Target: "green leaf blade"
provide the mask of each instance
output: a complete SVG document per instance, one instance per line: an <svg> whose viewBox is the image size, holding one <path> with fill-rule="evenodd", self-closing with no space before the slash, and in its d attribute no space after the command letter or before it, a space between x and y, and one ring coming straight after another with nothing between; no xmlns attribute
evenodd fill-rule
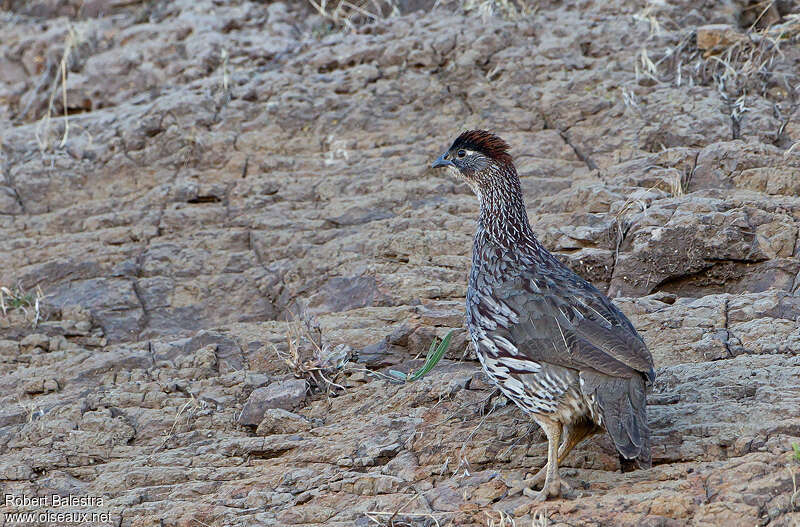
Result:
<svg viewBox="0 0 800 527"><path fill-rule="evenodd" d="M432 343L424 365L410 376L410 380L418 380L431 371L440 360L449 347L453 335L456 330L451 330L437 346L436 338Z"/></svg>

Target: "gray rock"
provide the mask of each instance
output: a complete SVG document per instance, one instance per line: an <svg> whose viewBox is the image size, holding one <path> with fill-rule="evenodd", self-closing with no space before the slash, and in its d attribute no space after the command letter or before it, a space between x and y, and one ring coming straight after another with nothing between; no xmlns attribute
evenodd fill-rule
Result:
<svg viewBox="0 0 800 527"><path fill-rule="evenodd" d="M306 396L307 384L303 379L290 379L272 383L266 387L258 388L252 392L245 404L238 420L240 424L247 426L259 426L268 410L275 409L291 410L297 408L302 403Z"/></svg>
<svg viewBox="0 0 800 527"><path fill-rule="evenodd" d="M4 409L0 409L0 428L2 428L13 425L23 423L27 420L28 412L20 406L12 406Z"/></svg>
<svg viewBox="0 0 800 527"><path fill-rule="evenodd" d="M164 342L158 341L152 343L153 356L156 361L168 361L174 365L184 362L187 357L193 358L199 350L208 346L213 346L221 373L245 369L245 361L239 345L231 338L221 333L214 331L201 331L191 337Z"/></svg>
<svg viewBox="0 0 800 527"><path fill-rule="evenodd" d="M258 373L251 372L246 374L245 380L245 384L254 388L259 388L269 384L271 379L269 375Z"/></svg>
<svg viewBox="0 0 800 527"><path fill-rule="evenodd" d="M308 311L312 313L327 312L338 312L367 306L380 305L387 302L388 296L379 289L376 279L370 276L358 276L354 277L335 277L330 279L321 287L319 292L311 297L308 306Z"/></svg>
<svg viewBox="0 0 800 527"><path fill-rule="evenodd" d="M51 305L58 308L69 305L78 305L90 311L92 316L103 329L106 336L113 341L126 341L134 339L138 333L144 312L135 292L133 285L130 280L99 278L65 283L48 292L48 300Z"/></svg>

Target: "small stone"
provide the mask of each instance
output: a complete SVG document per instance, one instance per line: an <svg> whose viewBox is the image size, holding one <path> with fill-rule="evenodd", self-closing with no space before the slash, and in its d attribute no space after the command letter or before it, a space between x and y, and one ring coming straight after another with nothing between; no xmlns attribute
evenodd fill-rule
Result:
<svg viewBox="0 0 800 527"><path fill-rule="evenodd" d="M341 467L349 467L353 466L354 463L352 459L348 457L344 457L337 460L337 465Z"/></svg>
<svg viewBox="0 0 800 527"><path fill-rule="evenodd" d="M476 371L473 375L468 384L466 389L473 390L490 390L494 388L494 386L489 380L487 375L482 371Z"/></svg>
<svg viewBox="0 0 800 527"><path fill-rule="evenodd" d="M366 373L363 371L358 371L356 372L355 372L349 376L349 380L352 382L364 382L368 381Z"/></svg>
<svg viewBox="0 0 800 527"><path fill-rule="evenodd" d="M192 359L192 365L197 368L215 368L217 363L217 346L214 344L210 344L197 350Z"/></svg>
<svg viewBox="0 0 800 527"><path fill-rule="evenodd" d="M83 341L86 346L91 347L103 347L107 345L107 339L104 337L90 336Z"/></svg>
<svg viewBox="0 0 800 527"><path fill-rule="evenodd" d="M34 378L24 383L22 387L23 392L30 395L46 393L50 393L58 391L59 386L56 380L52 379Z"/></svg>
<svg viewBox="0 0 800 527"><path fill-rule="evenodd" d="M272 494L271 499L271 504L274 506L280 505L291 502L293 498L293 494L286 492L282 492L280 493L276 493Z"/></svg>
<svg viewBox="0 0 800 527"><path fill-rule="evenodd" d="M256 433L261 436L265 436L275 434L289 434L304 431L311 429L311 423L303 417L299 415L280 408L273 408L266 411L262 420L257 429Z"/></svg>
<svg viewBox="0 0 800 527"><path fill-rule="evenodd" d="M305 398L306 392L306 382L301 379L290 379L280 382L274 382L265 387L259 388L253 391L244 406L238 422L246 426L258 426L261 422L268 409L279 408L286 410L291 410L299 406Z"/></svg>
<svg viewBox="0 0 800 527"><path fill-rule="evenodd" d="M254 387L259 388L269 384L270 380L269 376L265 374L255 373L247 373L245 379L245 385Z"/></svg>
<svg viewBox="0 0 800 527"><path fill-rule="evenodd" d="M30 334L23 339L20 344L23 350L28 351L38 347L44 351L48 351L49 349L50 340L48 336L43 334Z"/></svg>
<svg viewBox="0 0 800 527"><path fill-rule="evenodd" d="M24 382L22 389L24 393L29 394L39 394L44 392L44 383L43 379L32 379Z"/></svg>

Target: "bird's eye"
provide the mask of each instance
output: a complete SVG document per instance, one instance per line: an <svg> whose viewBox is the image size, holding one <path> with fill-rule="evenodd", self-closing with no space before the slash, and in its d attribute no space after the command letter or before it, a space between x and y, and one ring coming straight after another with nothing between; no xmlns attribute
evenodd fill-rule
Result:
<svg viewBox="0 0 800 527"><path fill-rule="evenodd" d="M457 153L458 158L462 158L465 157L466 153L465 150L459 150Z"/></svg>

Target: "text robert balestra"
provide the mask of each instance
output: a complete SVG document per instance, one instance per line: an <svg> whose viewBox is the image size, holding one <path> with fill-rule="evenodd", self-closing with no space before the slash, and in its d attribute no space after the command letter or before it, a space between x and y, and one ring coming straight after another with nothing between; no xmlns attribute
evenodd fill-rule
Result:
<svg viewBox="0 0 800 527"><path fill-rule="evenodd" d="M32 496L8 494L4 494L4 504L8 507L100 507L104 506L104 498L101 496L83 496L69 495L63 496L58 494L54 494L39 496Z"/></svg>

